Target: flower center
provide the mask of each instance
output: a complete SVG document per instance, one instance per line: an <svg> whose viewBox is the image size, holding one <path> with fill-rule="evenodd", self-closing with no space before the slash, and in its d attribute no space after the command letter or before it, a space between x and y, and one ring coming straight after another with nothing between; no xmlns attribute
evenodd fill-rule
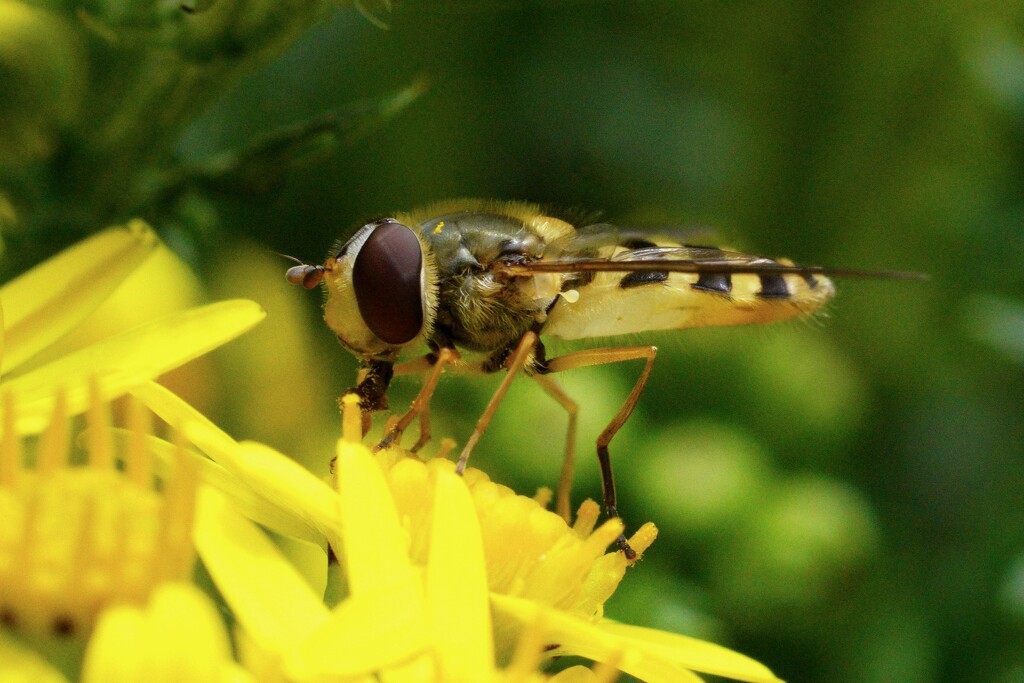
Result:
<svg viewBox="0 0 1024 683"><path fill-rule="evenodd" d="M116 440L106 418L106 408L94 387L85 436L87 455L83 465L69 466L69 422L63 397L58 395L53 418L47 431L39 439L20 436L16 431L15 400L9 395L4 398L3 435L0 439L0 577L0 625L34 644L72 640L84 643L99 613L111 603L144 604L156 583L190 577L193 563L191 529L196 483L195 467L180 447L169 477L153 477L152 455L146 445L148 422L137 405L129 408L130 427L125 438ZM123 470L115 467L115 458L124 464ZM115 440L125 448L114 449Z"/></svg>

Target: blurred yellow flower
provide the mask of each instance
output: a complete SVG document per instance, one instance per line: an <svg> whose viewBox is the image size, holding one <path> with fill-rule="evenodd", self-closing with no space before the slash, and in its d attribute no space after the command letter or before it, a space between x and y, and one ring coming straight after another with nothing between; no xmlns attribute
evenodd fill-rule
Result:
<svg viewBox="0 0 1024 683"><path fill-rule="evenodd" d="M53 350L106 300L160 246L154 234L139 220L122 227L106 230L68 249L0 287L0 392L3 414L0 438L0 649L4 654L4 676L47 677L76 676L86 644L104 640L89 639L97 618L109 605L144 605L156 586L190 579L194 556L191 533L195 480L193 461L180 457L155 480L145 441L149 423L133 412L134 437L124 456L125 474L119 473L105 410L109 400L232 339L260 321L264 312L251 301L233 301L177 312L122 332L95 339L64 354ZM70 416L89 410L85 466L68 467L71 448ZM107 671L102 654L91 657L99 671ZM164 637L165 647L181 644Z"/></svg>
<svg viewBox="0 0 1024 683"><path fill-rule="evenodd" d="M229 341L262 320L264 313L256 303L242 300L228 301L176 312L53 358L44 353L83 322L89 315L109 299L122 282L160 245L152 231L142 221L132 221L127 226L109 229L79 243L0 287L0 319L3 331L0 347L0 391L17 394L19 405L17 428L19 433L38 433L48 422L58 390L65 389L69 415L81 414L87 404L87 378L96 377L102 397L107 400L123 394L131 387L157 377Z"/></svg>
<svg viewBox="0 0 1024 683"><path fill-rule="evenodd" d="M192 525L198 477L196 462L180 446L171 448L169 461L155 468L149 442L150 422L138 403L131 404L127 415L131 427L121 449L116 446L96 381L92 383L86 430L81 436L87 453L84 464L70 465L73 450L64 394L58 394L53 418L40 438L24 439L16 432L17 408L13 395L4 394L3 435L0 441L0 649L5 655L1 679L75 679L85 656L84 681L153 681L155 672L172 671L190 681L218 681L235 670L224 625L209 599L190 584L194 560Z"/></svg>

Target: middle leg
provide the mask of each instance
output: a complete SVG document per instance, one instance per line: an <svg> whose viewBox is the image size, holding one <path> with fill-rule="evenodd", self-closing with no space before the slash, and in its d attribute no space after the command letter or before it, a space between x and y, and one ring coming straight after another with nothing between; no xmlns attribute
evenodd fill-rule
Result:
<svg viewBox="0 0 1024 683"><path fill-rule="evenodd" d="M498 406L505 395L512 381L518 372L524 368L530 359L538 340L537 334L531 330L524 334L503 363L506 370L505 376L480 417L461 454L456 467L456 472L461 475L466 468L471 452L489 424Z"/></svg>
<svg viewBox="0 0 1024 683"><path fill-rule="evenodd" d="M541 374L532 376L544 390L550 396L560 404L566 411L568 415L568 423L564 457L556 497L556 511L569 525L571 522L571 503L570 498L574 469L578 405L565 391L563 387L551 377Z"/></svg>

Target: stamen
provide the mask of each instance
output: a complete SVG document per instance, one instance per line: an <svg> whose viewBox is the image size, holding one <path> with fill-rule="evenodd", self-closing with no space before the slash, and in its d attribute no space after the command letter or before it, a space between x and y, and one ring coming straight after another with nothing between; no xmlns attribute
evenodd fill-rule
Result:
<svg viewBox="0 0 1024 683"><path fill-rule="evenodd" d="M67 463L69 442L66 391L59 390L55 398L54 409L51 421L41 437L36 458L36 469L42 474L50 474Z"/></svg>
<svg viewBox="0 0 1024 683"><path fill-rule="evenodd" d="M657 529L653 523L648 522L640 527L628 540L629 545L640 555L648 549L653 543L657 536Z"/></svg>
<svg viewBox="0 0 1024 683"><path fill-rule="evenodd" d="M98 379L94 374L89 381L89 404L86 419L89 428L87 432L87 449L90 465L99 470L108 470L113 468L113 457L109 416L107 412L107 405L102 401Z"/></svg>
<svg viewBox="0 0 1024 683"><path fill-rule="evenodd" d="M434 457L442 459L447 459L458 443L453 439L449 437L445 437L440 440L438 449Z"/></svg>
<svg viewBox="0 0 1024 683"><path fill-rule="evenodd" d="M191 573L194 557L191 533L195 510L195 493L198 483L198 466L186 451L182 435L175 433L175 452L174 473L166 482L160 514L160 524L153 556L154 562L154 575L166 580L180 578Z"/></svg>
<svg viewBox="0 0 1024 683"><path fill-rule="evenodd" d="M583 502L578 510L576 519L572 529L582 538L587 538L592 534L601 512L600 506L593 499L588 499Z"/></svg>
<svg viewBox="0 0 1024 683"><path fill-rule="evenodd" d="M5 392L3 396L3 418L2 425L3 433L0 439L0 487L14 487L17 482L23 464L21 444L16 431L16 420L14 399L10 392Z"/></svg>
<svg viewBox="0 0 1024 683"><path fill-rule="evenodd" d="M152 457L146 446L146 440L152 429L152 422L150 414L145 408L141 402L133 398L127 402L127 424L129 432L128 447L125 457L126 474L131 481L141 487L147 488L152 484L153 468Z"/></svg>
<svg viewBox="0 0 1024 683"><path fill-rule="evenodd" d="M360 443L362 438L362 418L360 406L360 399L354 394L346 394L341 398L343 415L342 426L342 439L352 443Z"/></svg>

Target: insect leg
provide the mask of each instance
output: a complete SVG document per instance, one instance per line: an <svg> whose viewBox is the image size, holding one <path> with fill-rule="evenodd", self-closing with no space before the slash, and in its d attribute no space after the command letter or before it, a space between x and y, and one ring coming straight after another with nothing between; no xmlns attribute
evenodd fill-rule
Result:
<svg viewBox="0 0 1024 683"><path fill-rule="evenodd" d="M548 361L545 368L547 373L554 373L576 368L639 359L646 359L645 366L630 393L617 413L598 437L596 445L601 472L605 509L609 517L618 517L616 493L608 446L611 440L631 415L648 380L658 348L651 346L630 347L593 349L568 354ZM617 543L628 559L634 559L636 554L626 541L624 535L620 535Z"/></svg>
<svg viewBox="0 0 1024 683"><path fill-rule="evenodd" d="M438 361L438 354L429 354L416 359L396 365L394 371L396 376L411 374L423 374L431 371ZM423 405L418 416L420 428L418 441L410 448L411 453L416 453L429 442L431 437L430 416L430 402L426 401Z"/></svg>
<svg viewBox="0 0 1024 683"><path fill-rule="evenodd" d="M417 453L425 445L429 442L431 437L430 414L430 405L428 401L423 407L419 415L419 430L420 434L418 439L410 449L410 452Z"/></svg>
<svg viewBox="0 0 1024 683"><path fill-rule="evenodd" d="M568 425L564 458L556 496L556 511L569 524L571 519L571 505L570 501L571 487L573 478L578 405L565 391L563 387L552 378L546 375L539 374L532 376L550 397L555 399L566 411L568 415Z"/></svg>
<svg viewBox="0 0 1024 683"><path fill-rule="evenodd" d="M422 374L431 370L436 364L436 357L433 353L428 355L419 357L413 360L401 363L395 365L393 370L395 376L400 376L412 374Z"/></svg>
<svg viewBox="0 0 1024 683"><path fill-rule="evenodd" d="M414 419L424 411L428 409L429 401L433 394L441 374L446 366L456 358L456 353L453 349L443 348L437 352L435 362L431 366L421 389L407 411L401 417L395 425L390 428L379 443L375 446L374 451L383 449L398 441L404 431ZM426 442L421 430L421 436L416 447L420 447ZM429 438L429 418L427 423L427 438ZM413 361L410 365L414 367L417 362Z"/></svg>
<svg viewBox="0 0 1024 683"><path fill-rule="evenodd" d="M360 369L357 378L357 386L345 392L343 396L351 394L358 397L362 416L362 432L364 436L370 429L372 412L386 409L388 405L386 392L393 376L393 364L386 361L372 361ZM339 397L338 404L342 409L342 401Z"/></svg>
<svg viewBox="0 0 1024 683"><path fill-rule="evenodd" d="M487 427L516 374L525 366L538 340L537 333L528 330L522 337L512 352L505 361L506 374L478 421L463 450L460 455L455 471L460 474L464 471L472 450Z"/></svg>

